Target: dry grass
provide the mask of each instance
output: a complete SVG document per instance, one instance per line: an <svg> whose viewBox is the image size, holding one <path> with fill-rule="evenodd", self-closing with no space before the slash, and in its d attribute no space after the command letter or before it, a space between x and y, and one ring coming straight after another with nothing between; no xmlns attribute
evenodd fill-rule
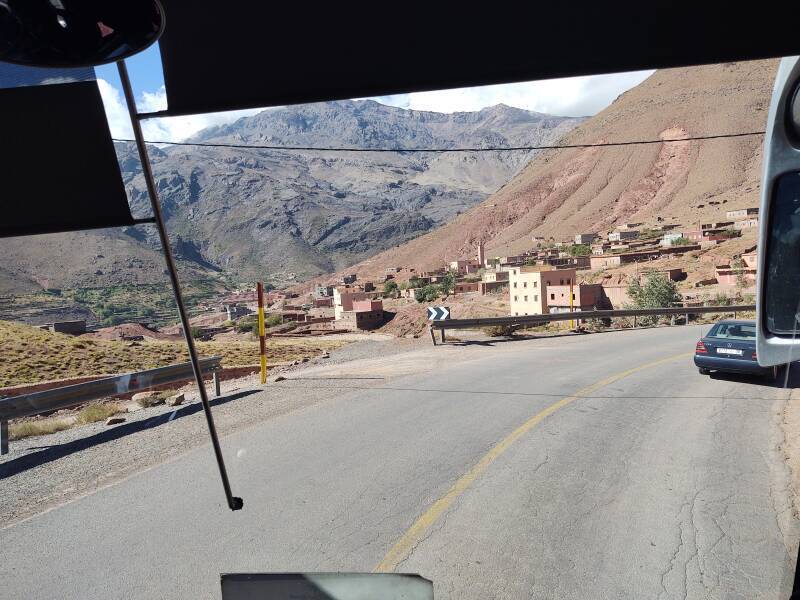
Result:
<svg viewBox="0 0 800 600"><path fill-rule="evenodd" d="M51 434L78 426L106 420L109 417L125 411L124 407L118 402L108 402L90 404L81 409L75 416L54 416L34 419L18 422L9 423L9 436L11 440L15 440L35 436Z"/></svg>
<svg viewBox="0 0 800 600"><path fill-rule="evenodd" d="M76 421L77 426L105 420L109 417L124 411L121 405L117 403L104 403L100 404L92 404L85 407L79 411Z"/></svg>
<svg viewBox="0 0 800 600"><path fill-rule="evenodd" d="M164 390L162 391L157 391L153 396L149 396L137 399L137 404L144 408L149 408L160 404L164 404L167 398L178 393L174 390Z"/></svg>
<svg viewBox="0 0 800 600"><path fill-rule="evenodd" d="M74 426L74 419L66 418L46 418L42 419L9 424L9 436L11 440L15 440L33 436L50 434L70 428Z"/></svg>
<svg viewBox="0 0 800 600"><path fill-rule="evenodd" d="M146 342L136 346L129 346L126 342L98 340L52 333L19 323L0 321L0 387L88 375L113 374L140 370L187 361L188 355L182 342L160 341ZM311 357L343 345L344 341L317 339L269 340L267 351L267 363L297 360L305 356ZM198 342L197 347L202 356L220 355L224 367L258 364L258 341L219 342Z"/></svg>

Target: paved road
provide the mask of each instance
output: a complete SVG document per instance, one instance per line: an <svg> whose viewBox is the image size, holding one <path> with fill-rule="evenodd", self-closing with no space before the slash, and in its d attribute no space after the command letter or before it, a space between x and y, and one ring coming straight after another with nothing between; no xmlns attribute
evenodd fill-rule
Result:
<svg viewBox="0 0 800 600"><path fill-rule="evenodd" d="M683 354L692 350L700 329L684 327L504 343L464 362L462 349L454 346L436 349L453 357L450 366L437 373L396 378L375 389L361 389L356 379L319 380L332 388L330 401L295 411L226 437L223 442L235 491L245 498L245 510L233 514L224 507L209 448L203 447L98 492L0 531L0 597L19 598L219 598L219 572L371 570L378 567L422 574L434 580L437 598L787 598L795 563L786 546L795 543L798 528L787 507L787 475L777 447L780 440L777 424L786 392L752 381L702 378ZM290 395L297 382L280 382Z"/></svg>

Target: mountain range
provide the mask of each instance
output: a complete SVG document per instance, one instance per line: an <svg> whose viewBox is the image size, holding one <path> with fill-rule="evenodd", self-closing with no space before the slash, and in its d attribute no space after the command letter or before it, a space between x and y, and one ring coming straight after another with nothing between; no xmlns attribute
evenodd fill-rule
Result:
<svg viewBox="0 0 800 600"><path fill-rule="evenodd" d="M528 151L467 153L403 152L420 148L499 147L540 145L553 143L585 119L553 116L497 104L480 111L448 114L400 109L369 100L332 102L270 109L232 123L203 130L187 142L200 145L148 147L165 218L185 277L203 277L222 272L235 282L263 279L279 286L343 268L385 249L396 247L446 223L494 193L536 154ZM152 226L136 226L117 231L96 231L0 240L0 292L18 292L44 286L68 288L163 281L156 231ZM134 216L148 216L151 210L135 146L119 142L116 148ZM329 152L220 147L224 145L395 149L399 152ZM51 260L58 255L80 260Z"/></svg>
<svg viewBox="0 0 800 600"><path fill-rule="evenodd" d="M723 221L728 210L758 206L763 138L777 61L768 60L661 70L617 98L609 107L572 129L559 144L576 146L645 140L654 143L553 149L539 154L494 194L441 227L398 248L389 249L346 270L365 278L382 275L386 266L407 266L425 270L442 266L445 260L474 256L476 244L484 241L488 256L514 255L535 246L534 237L566 240L578 233L608 232L623 223L638 222L655 225L662 221L681 224L684 229L697 229L701 222ZM752 135L701 140L661 141L731 133Z"/></svg>

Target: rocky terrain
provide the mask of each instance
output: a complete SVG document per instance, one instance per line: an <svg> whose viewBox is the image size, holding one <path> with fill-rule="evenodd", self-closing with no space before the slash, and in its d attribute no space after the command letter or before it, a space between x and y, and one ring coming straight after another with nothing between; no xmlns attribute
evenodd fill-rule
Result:
<svg viewBox="0 0 800 600"><path fill-rule="evenodd" d="M233 280L263 279L278 284L296 281L343 267L413 239L444 224L498 189L532 158L529 152L462 154L279 151L187 146L183 147L151 147L150 151L162 203L185 278L212 277L221 270ZM367 100L336 102L274 109L199 133L193 142L260 145L384 148L535 145L553 143L584 119L556 117L500 105L471 113L444 114L395 108ZM144 226L118 231L97 231L0 240L0 294L23 293L47 287L84 287L165 281L154 228ZM131 144L118 144L118 155L135 216L148 216L150 209L137 155Z"/></svg>
<svg viewBox="0 0 800 600"><path fill-rule="evenodd" d="M762 136L582 149L559 149L541 153L495 194L442 227L397 248L390 249L347 270L365 278L382 275L386 266L414 266L424 270L441 266L443 261L474 255L476 242L485 241L488 256L515 254L533 247L532 235L562 240L580 233L608 231L625 222L657 223L659 219L697 229L698 223L724 219L726 210L758 205ZM764 131L777 62L769 60L658 71L638 86L621 95L611 106L572 130L561 141L566 144L592 144L617 141L673 139L710 134Z"/></svg>

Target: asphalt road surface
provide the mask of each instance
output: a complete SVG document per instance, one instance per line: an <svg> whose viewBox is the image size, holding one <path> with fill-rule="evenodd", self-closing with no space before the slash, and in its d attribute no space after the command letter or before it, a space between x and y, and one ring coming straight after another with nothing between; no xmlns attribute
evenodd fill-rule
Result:
<svg viewBox="0 0 800 600"><path fill-rule="evenodd" d="M701 329L695 327L672 328L500 343L465 361L463 347L436 348L451 357L449 366L425 375L405 375L368 388L352 378L319 380L331 388L331 400L274 418L222 439L234 492L245 499L244 511L231 513L225 505L209 446L202 447L85 497L0 530L0 598L220 598L220 572L392 570L419 573L433 580L438 598L786 598L791 588L795 557L786 549L796 542L797 526L787 507L788 478L779 450L781 409L788 392L754 379L703 377L696 372L690 356ZM289 379L279 383L289 395L301 389Z"/></svg>

